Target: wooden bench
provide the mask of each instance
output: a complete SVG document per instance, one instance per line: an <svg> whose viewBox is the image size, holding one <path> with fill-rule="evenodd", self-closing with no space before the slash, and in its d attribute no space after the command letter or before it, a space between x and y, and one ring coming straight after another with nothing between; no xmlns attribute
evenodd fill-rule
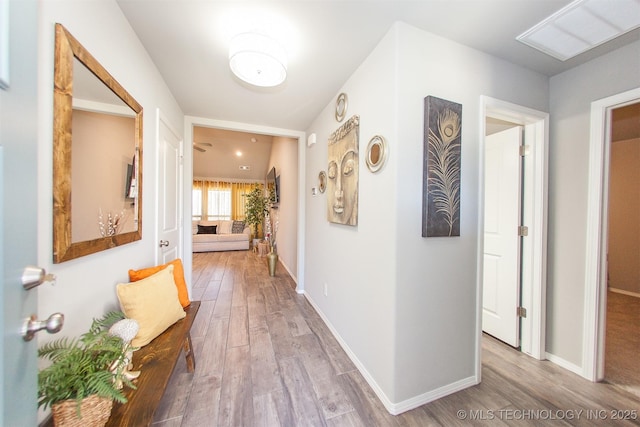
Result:
<svg viewBox="0 0 640 427"><path fill-rule="evenodd" d="M177 322L150 343L135 352L133 356L133 370L141 371L140 375L134 382L138 389L125 388L124 393L129 402L122 404L115 402L107 426L148 426L152 423L154 414L163 396L166 387L182 350L184 350L186 358L188 371L192 373L195 369L195 362L191 340L190 331L197 313L200 306L200 301L192 301L190 305L186 310L186 317Z"/></svg>

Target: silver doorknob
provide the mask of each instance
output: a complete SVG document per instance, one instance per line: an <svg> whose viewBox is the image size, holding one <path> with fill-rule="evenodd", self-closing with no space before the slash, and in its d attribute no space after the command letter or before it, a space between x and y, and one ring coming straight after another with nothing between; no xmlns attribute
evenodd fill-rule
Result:
<svg viewBox="0 0 640 427"><path fill-rule="evenodd" d="M55 282L56 276L52 274L47 274L44 268L33 266L27 266L24 270L21 278L24 290L29 290L38 286L46 282Z"/></svg>
<svg viewBox="0 0 640 427"><path fill-rule="evenodd" d="M62 329L64 322L64 315L61 313L54 313L46 321L38 321L36 315L33 315L28 319L25 322L22 333L23 339L26 341L31 341L37 332L44 329L50 334L54 334L58 332Z"/></svg>
<svg viewBox="0 0 640 427"><path fill-rule="evenodd" d="M170 241L160 240L159 246L161 247L165 247L169 246L169 242Z"/></svg>

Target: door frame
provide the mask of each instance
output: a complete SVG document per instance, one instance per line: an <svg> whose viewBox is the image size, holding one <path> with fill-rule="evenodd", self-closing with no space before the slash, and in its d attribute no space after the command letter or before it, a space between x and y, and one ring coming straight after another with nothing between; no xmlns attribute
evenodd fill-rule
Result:
<svg viewBox="0 0 640 427"><path fill-rule="evenodd" d="M296 292L300 294L304 293L304 283L305 271L304 267L305 231L305 198L306 194L305 175L305 165L306 133L302 131L244 123L190 116L185 116L184 127L184 141L193 141L193 126L203 126L228 130L253 133L297 139L298 143L298 179L297 236L297 259ZM184 230L191 229L192 190L193 168L193 150L184 150L183 173L185 177L183 187L183 213L188 211L189 215L184 215ZM192 245L192 233L184 233L183 241L185 249L183 258L186 281L191 284L193 254L190 249Z"/></svg>
<svg viewBox="0 0 640 427"><path fill-rule="evenodd" d="M167 116L163 114L159 107L156 110L156 157L157 161L156 168L156 201L160 200L159 196L161 179L159 175L161 170L160 160L165 158L161 156L160 150L161 148L161 126L164 125L179 141L179 152L180 160L177 173L178 181L178 193L177 197L178 205L178 232L177 251L178 257L183 258L185 252L183 239L184 231L184 204L182 203L184 191L184 140L174 126L170 122ZM159 242L160 238L160 211L161 207L158 205L155 210L155 221L156 225L155 236L155 243ZM161 264L161 252L160 248L156 247L155 255L156 265Z"/></svg>
<svg viewBox="0 0 640 427"><path fill-rule="evenodd" d="M549 113L543 112L486 96L480 96L479 170L478 243L477 274L477 322L478 326L477 351L477 370L479 377L481 370L482 301L484 230L484 158L486 123L486 118L490 117L514 123L524 127L525 144L529 146L529 155L525 156L523 199L524 207L523 211L524 224L529 228L528 237L523 240L522 249L522 304L527 310L527 317L521 319L521 333L520 337L521 351L539 360L545 360L546 286L547 221Z"/></svg>
<svg viewBox="0 0 640 427"><path fill-rule="evenodd" d="M601 381L604 377L604 364L607 288L606 283L606 259L608 232L607 227L608 213L609 177L611 134L611 109L638 102L640 98L640 87L596 101L591 102L588 192L585 269L585 287L583 343L583 371L582 376L592 381Z"/></svg>

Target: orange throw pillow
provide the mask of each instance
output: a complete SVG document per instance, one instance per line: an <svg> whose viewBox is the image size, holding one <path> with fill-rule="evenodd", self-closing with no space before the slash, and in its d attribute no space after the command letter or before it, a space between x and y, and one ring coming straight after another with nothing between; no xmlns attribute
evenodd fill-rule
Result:
<svg viewBox="0 0 640 427"><path fill-rule="evenodd" d="M129 281L134 282L146 278L162 270L170 265L174 266L173 272L174 276L174 280L178 291L178 297L181 305L184 309L190 305L190 301L184 275L184 271L181 259L179 258L166 264L139 270L129 270Z"/></svg>

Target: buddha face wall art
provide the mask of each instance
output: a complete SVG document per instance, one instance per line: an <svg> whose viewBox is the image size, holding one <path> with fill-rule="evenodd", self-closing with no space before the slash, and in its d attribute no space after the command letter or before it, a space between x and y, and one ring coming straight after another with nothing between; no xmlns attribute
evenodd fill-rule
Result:
<svg viewBox="0 0 640 427"><path fill-rule="evenodd" d="M356 226L358 221L358 191L359 169L359 116L355 115L348 120L330 136L328 141L327 198L327 220L334 223Z"/></svg>

